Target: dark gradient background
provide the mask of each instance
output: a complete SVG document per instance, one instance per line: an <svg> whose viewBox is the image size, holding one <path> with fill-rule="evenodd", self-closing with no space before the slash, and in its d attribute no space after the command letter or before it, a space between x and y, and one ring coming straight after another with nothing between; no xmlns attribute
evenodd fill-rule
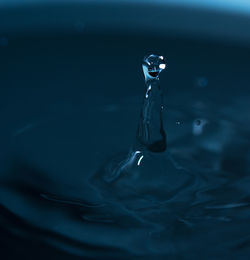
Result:
<svg viewBox="0 0 250 260"><path fill-rule="evenodd" d="M249 22L248 15L239 13L235 14L203 9L168 7L164 8L144 6L119 8L118 4L113 5L60 5L40 5L1 7L0 70L0 251L1 259L172 259L250 259L250 226L249 222L250 126L250 71ZM168 142L168 150L174 161L193 174L192 185L184 183L182 189L187 193L178 197L180 192L161 194L147 205L150 210L158 208L158 202L166 201L166 211L154 213L150 218L140 215L140 201L135 196L133 207L124 190L117 195L102 183L101 167L118 153L128 151L133 143L144 90L144 81L141 66L142 57L150 53L158 53L165 56L167 61L167 72L162 74L161 83L165 97L164 119ZM209 122L204 129L204 134L196 137L192 129L196 118ZM152 182L160 183L152 163ZM100 180L90 186L88 179L95 174ZM158 234L155 228L160 222L165 232ZM207 209L224 204L218 211L211 213ZM194 180L200 173L205 178L196 185ZM150 247L147 241L149 232L154 233ZM121 14L131 14L130 23ZM168 186L175 182L170 173ZM164 21L164 11L172 15ZM208 199L202 199L202 193L209 193ZM95 206L103 203L108 206L101 209ZM150 219L150 227L145 224ZM105 21L105 17L114 17ZM86 20L81 12L86 13Z"/></svg>

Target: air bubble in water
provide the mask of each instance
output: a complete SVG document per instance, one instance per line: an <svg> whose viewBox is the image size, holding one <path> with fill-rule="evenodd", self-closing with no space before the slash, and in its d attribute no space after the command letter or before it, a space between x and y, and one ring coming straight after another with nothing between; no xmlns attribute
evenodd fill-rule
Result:
<svg viewBox="0 0 250 260"><path fill-rule="evenodd" d="M204 129L204 126L209 122L205 119L195 119L193 123L193 134L197 136L202 134Z"/></svg>

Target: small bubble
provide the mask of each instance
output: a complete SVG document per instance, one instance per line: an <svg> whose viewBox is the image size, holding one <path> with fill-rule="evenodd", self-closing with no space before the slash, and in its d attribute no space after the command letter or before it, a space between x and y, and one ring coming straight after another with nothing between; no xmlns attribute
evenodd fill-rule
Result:
<svg viewBox="0 0 250 260"><path fill-rule="evenodd" d="M176 121L176 125L180 125L182 123L180 121Z"/></svg>
<svg viewBox="0 0 250 260"><path fill-rule="evenodd" d="M199 88L203 88L207 87L208 83L208 79L205 77L197 77L194 82L195 87Z"/></svg>
<svg viewBox="0 0 250 260"><path fill-rule="evenodd" d="M201 120L200 119L196 119L198 120L195 120L195 123L198 127L201 123Z"/></svg>
<svg viewBox="0 0 250 260"><path fill-rule="evenodd" d="M209 122L205 119L195 119L193 122L193 128L192 130L193 134L197 136L202 134L204 129L204 126Z"/></svg>

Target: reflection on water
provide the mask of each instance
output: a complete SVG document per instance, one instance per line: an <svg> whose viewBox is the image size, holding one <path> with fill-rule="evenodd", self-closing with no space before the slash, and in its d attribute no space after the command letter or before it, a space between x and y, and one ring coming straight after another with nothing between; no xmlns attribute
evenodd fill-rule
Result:
<svg viewBox="0 0 250 260"><path fill-rule="evenodd" d="M83 129L84 124L77 123L79 116L70 116L41 124L35 124L20 130L20 134L13 137L12 144L27 153L27 158L17 157L10 159L1 183L0 195L1 205L1 229L22 239L23 247L29 250L30 239L62 250L74 256L83 256L92 259L125 259L129 256L144 257L168 257L188 259L200 258L209 259L216 257L228 259L249 253L250 179L249 173L250 165L249 134L244 120L239 126L237 113L228 113L226 108L217 107L218 116L214 115L212 119L207 115L209 122L199 134L194 134L195 112L188 107L184 110L180 110L168 101L168 113L166 119L166 128L169 134L169 146L167 152L161 154L147 153L139 164L131 163L120 177L113 180L105 180L105 172L110 171L110 167L117 167L116 162L121 162L126 153L116 156L111 155L114 165L105 163L105 154L99 155L108 148L103 147L100 151L90 150L92 169L87 164L84 157L84 147L80 147L76 142L85 143L89 148L87 138L80 140L82 133L88 134L88 129ZM105 105L107 109L96 106L93 115L101 112L106 121L116 120L117 124L129 115L131 103L124 106L116 104L116 110L110 113L110 104ZM34 148L25 146L31 143L45 152L34 154ZM126 146L119 145L119 149L113 151L113 155L126 150ZM104 135L111 140L116 131L112 130ZM89 121L94 129L99 123ZM176 126L177 118L185 123ZM237 109L244 111L239 102ZM134 160L139 161L140 156L135 155ZM58 151L59 146L65 151ZM67 253L62 256L67 260ZM104 165L100 169L100 161ZM95 130L92 135L97 136ZM44 141L45 136L48 140Z"/></svg>

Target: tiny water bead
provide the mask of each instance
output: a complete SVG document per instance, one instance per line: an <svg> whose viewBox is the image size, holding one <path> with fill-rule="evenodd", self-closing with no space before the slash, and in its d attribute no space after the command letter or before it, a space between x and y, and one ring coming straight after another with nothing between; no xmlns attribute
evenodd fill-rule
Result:
<svg viewBox="0 0 250 260"><path fill-rule="evenodd" d="M206 119L202 119L202 118L200 119L195 119L193 123L192 130L193 135L196 135L197 136L202 134L205 126L209 123L208 122Z"/></svg>
<svg viewBox="0 0 250 260"><path fill-rule="evenodd" d="M145 57L143 61L143 70L145 78L146 81L152 78L154 79L159 77L160 72L166 68L166 63L163 56L160 56L152 54L150 55Z"/></svg>

